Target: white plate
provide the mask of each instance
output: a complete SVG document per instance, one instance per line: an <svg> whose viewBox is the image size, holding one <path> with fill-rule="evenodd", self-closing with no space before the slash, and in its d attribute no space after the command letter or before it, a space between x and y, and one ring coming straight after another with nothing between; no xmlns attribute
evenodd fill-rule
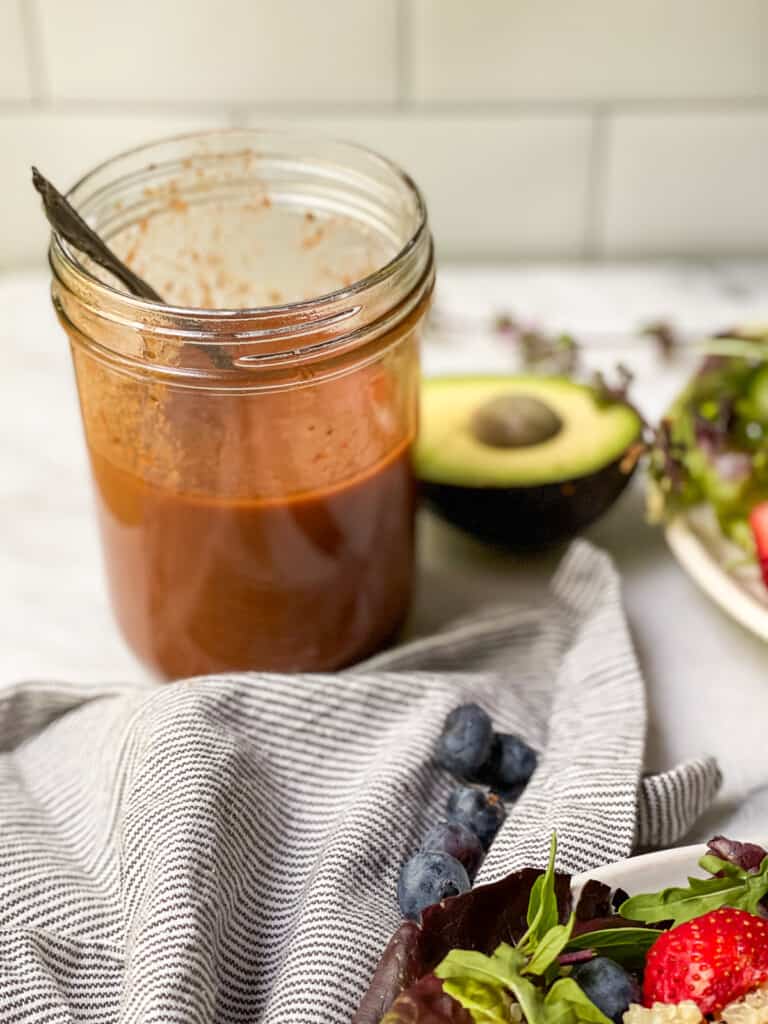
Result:
<svg viewBox="0 0 768 1024"><path fill-rule="evenodd" d="M648 892L655 892L668 886L686 885L688 876L707 877L706 873L698 866L698 861L707 851L706 844L696 844L629 858L573 877L573 885L575 893L590 879L595 879L615 888L622 888L631 895ZM741 842L754 842L764 847L768 847L766 840L739 836Z"/></svg>
<svg viewBox="0 0 768 1024"><path fill-rule="evenodd" d="M614 888L622 888L631 895L648 892L654 892L669 886L686 885L689 874L705 877L705 873L698 867L698 861L706 852L706 845L698 844L633 857L574 876L572 883L575 897L588 880L595 879Z"/></svg>
<svg viewBox="0 0 768 1024"><path fill-rule="evenodd" d="M666 529L667 541L678 562L705 593L734 619L764 640L768 640L768 594L756 566L744 563L744 553L724 537L718 527L711 509L702 506L674 519Z"/></svg>

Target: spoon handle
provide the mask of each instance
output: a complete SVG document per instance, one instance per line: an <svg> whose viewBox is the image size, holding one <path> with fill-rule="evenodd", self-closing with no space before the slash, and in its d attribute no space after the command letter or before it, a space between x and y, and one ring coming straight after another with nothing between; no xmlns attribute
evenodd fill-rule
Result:
<svg viewBox="0 0 768 1024"><path fill-rule="evenodd" d="M33 185L42 198L46 216L52 228L72 245L95 261L98 265L112 274L135 296L163 304L163 298L146 282L121 261L77 212L68 201L34 166L32 172Z"/></svg>

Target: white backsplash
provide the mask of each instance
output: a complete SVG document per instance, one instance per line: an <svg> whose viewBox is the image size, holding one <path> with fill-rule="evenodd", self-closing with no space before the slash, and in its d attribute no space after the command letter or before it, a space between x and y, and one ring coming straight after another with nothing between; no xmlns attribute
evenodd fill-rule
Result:
<svg viewBox="0 0 768 1024"><path fill-rule="evenodd" d="M97 161L136 142L199 127L285 122L365 142L400 160L421 183L430 205L442 258L600 258L658 256L759 256L768 253L768 201L763 172L768 160L768 0L413 0L136 0L128 5L92 0L0 0L0 193L3 197L0 268L43 263L45 231L27 175L33 161L66 187Z"/></svg>

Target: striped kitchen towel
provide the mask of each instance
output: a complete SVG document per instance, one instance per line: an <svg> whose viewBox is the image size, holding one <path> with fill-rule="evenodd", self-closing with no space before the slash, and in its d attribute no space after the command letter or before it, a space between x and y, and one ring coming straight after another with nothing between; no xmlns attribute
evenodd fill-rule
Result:
<svg viewBox="0 0 768 1024"><path fill-rule="evenodd" d="M433 763L432 754L446 714L461 701L476 700L491 713L498 730L522 733L540 752L539 768L496 839L478 881L491 881L520 866L543 864L553 828L558 832L560 868L587 870L627 855L636 847L678 840L712 799L720 782L717 766L709 759L685 765L662 777L641 779L645 716L643 688L621 607L618 579L608 558L584 542L576 542L557 571L546 606L489 609L431 638L396 649L342 674L290 676L262 674L219 676L169 686L96 692L60 684L27 683L0 692L0 1022L348 1024L389 935L400 922L395 896L398 868L443 809L452 782Z"/></svg>

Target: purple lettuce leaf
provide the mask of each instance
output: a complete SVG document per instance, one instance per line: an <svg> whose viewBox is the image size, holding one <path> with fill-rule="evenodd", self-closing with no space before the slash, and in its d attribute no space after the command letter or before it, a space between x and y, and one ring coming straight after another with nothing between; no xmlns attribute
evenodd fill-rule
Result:
<svg viewBox="0 0 768 1024"><path fill-rule="evenodd" d="M728 442L735 418L735 400L729 396L723 396L717 402L717 410L714 416L710 417L704 416L696 409L693 413L694 432L698 446L710 455L723 450Z"/></svg>
<svg viewBox="0 0 768 1024"><path fill-rule="evenodd" d="M612 916L613 908L611 901L611 887L591 878L582 888L575 910L576 922L583 922L590 921L596 918L602 918Z"/></svg>
<svg viewBox="0 0 768 1024"><path fill-rule="evenodd" d="M763 860L768 855L768 851L756 844L739 842L722 836L716 836L707 843L710 853L723 860L731 863L751 874L757 873Z"/></svg>
<svg viewBox="0 0 768 1024"><path fill-rule="evenodd" d="M443 992L442 981L430 973L398 996L390 1009L382 1019L381 1024L473 1024L473 1019L470 1013L452 998Z"/></svg>
<svg viewBox="0 0 768 1024"><path fill-rule="evenodd" d="M668 362L672 360L677 352L685 342L684 338L671 322L660 319L646 324L640 329L640 334L650 338L655 341L658 347L658 353L661 359Z"/></svg>
<svg viewBox="0 0 768 1024"><path fill-rule="evenodd" d="M414 922L405 920L395 932L387 945L377 966L368 989L351 1024L377 1024L392 1004L397 995L415 983L423 973L419 949L421 927Z"/></svg>

